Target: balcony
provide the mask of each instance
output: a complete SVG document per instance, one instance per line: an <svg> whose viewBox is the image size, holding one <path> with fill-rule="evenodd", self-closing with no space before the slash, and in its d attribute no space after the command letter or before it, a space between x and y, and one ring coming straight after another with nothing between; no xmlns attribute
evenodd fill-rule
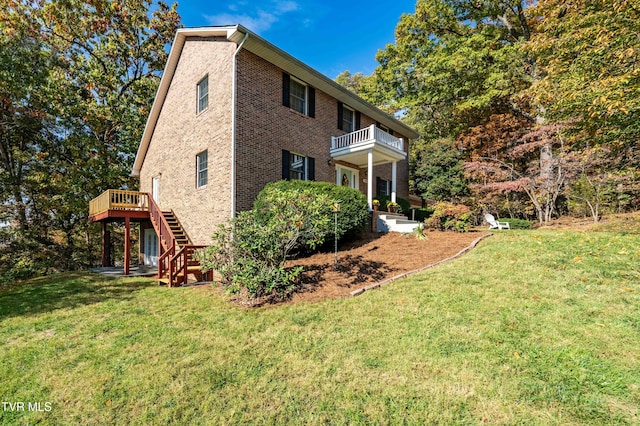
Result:
<svg viewBox="0 0 640 426"><path fill-rule="evenodd" d="M115 190L111 189L102 193L102 194L89 202L89 219L93 222L112 219L114 220L128 217L134 219L149 219L149 201L148 194L142 192L123 190Z"/></svg>
<svg viewBox="0 0 640 426"><path fill-rule="evenodd" d="M380 129L375 124L366 128L337 137L332 136L330 154L333 159L346 162L367 170L366 180L367 184L367 198L370 210L372 208L373 190L374 166L391 163L391 200L396 202L397 163L406 159L407 154L404 150L404 141Z"/></svg>
<svg viewBox="0 0 640 426"><path fill-rule="evenodd" d="M368 164L368 153L373 152L374 165L382 164L399 161L405 159L407 155L404 150L404 142L402 138L397 138L390 134L380 129L375 125L340 136L332 137L331 144L330 155L335 159L346 161L360 166L364 166Z"/></svg>

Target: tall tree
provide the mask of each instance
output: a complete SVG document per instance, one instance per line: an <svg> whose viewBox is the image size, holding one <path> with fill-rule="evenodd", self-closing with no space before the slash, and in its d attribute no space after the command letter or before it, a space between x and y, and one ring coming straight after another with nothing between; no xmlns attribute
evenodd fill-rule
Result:
<svg viewBox="0 0 640 426"><path fill-rule="evenodd" d="M396 29L396 43L388 45L376 55L380 64L374 74L376 92L367 94L376 104L405 115L407 120L418 129L425 139L430 140L449 137L455 138L462 131L485 122L491 114L510 111L519 114L529 114L527 103L517 102L515 95L531 83L531 67L528 59L519 48L519 44L530 38L530 29L525 15L523 2L495 0L479 2L471 0L417 0L415 13L403 15Z"/></svg>
<svg viewBox="0 0 640 426"><path fill-rule="evenodd" d="M14 104L37 98L44 107L41 112L44 124L39 132L23 133L26 145L34 154L19 186L22 200L27 207L25 215L11 205L16 196L3 193L2 203L7 221L22 221L29 226L39 223L48 239L46 245L54 255L50 257L49 263L65 269L84 265L89 260L87 246L91 239L87 221L87 202L105 189L127 187L130 183L129 173L138 142L159 81L159 76L167 56L166 49L180 23L176 7L149 0L48 0L32 1L0 0L0 32L8 37L19 35L21 39L31 41L38 49L29 49L48 57L49 63L42 67L16 67L5 61L7 80L15 83L15 89L6 95ZM2 57L10 55L11 46L2 44ZM27 182L38 182L38 191L30 190ZM37 79L39 85L22 83L30 78ZM27 235L19 237L21 241L38 240ZM10 227L9 231L16 232L25 227ZM42 129L48 130L45 138Z"/></svg>

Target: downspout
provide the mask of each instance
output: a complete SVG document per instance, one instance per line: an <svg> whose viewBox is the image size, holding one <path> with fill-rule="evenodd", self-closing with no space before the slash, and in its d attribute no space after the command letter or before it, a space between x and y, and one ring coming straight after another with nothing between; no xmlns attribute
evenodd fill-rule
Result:
<svg viewBox="0 0 640 426"><path fill-rule="evenodd" d="M237 56L243 45L249 36L247 32L239 45L233 55L232 86L232 136L231 167L231 218L234 218L236 213L236 200L235 196L236 180L236 126L237 92Z"/></svg>

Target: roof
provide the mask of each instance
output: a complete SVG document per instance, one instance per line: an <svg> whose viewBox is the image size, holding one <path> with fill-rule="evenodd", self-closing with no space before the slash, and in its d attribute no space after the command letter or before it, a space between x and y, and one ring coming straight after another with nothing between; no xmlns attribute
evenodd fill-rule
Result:
<svg viewBox="0 0 640 426"><path fill-rule="evenodd" d="M232 42L240 44L247 34L248 36L242 47L327 94L374 119L389 128L412 139L418 138L419 134L405 124L379 109L339 84L290 55L264 39L240 25L227 26L183 28L178 30L169 54L156 96L149 115L135 160L132 172L133 176L138 177L171 82L177 66L182 49L188 37L223 37Z"/></svg>

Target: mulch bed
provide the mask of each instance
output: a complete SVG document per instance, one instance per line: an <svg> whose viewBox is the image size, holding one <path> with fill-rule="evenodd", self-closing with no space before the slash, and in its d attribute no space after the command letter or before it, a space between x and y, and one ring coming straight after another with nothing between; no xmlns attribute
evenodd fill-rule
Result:
<svg viewBox="0 0 640 426"><path fill-rule="evenodd" d="M296 303L304 301L312 302L328 298L348 297L352 291L397 275L425 267L451 257L480 237L488 233L482 232L457 233L453 232L426 232L428 240L418 240L412 235L405 235L397 233L379 234L367 234L363 238L338 248L338 263L336 268L334 252L318 253L308 257L290 261L288 265L303 265L305 270L302 275L303 287L290 297L287 303Z"/></svg>
<svg viewBox="0 0 640 426"><path fill-rule="evenodd" d="M303 265L304 271L301 275L302 287L284 299L269 296L258 300L249 298L244 294L229 296L231 302L240 306L251 307L270 305L293 304L303 302L315 302L330 298L351 297L351 292L401 274L417 270L452 257L481 237L490 233L475 231L464 233L428 231L426 240L417 240L415 236L396 233L380 234L370 233L363 235L360 239L339 246L337 267L335 263L335 255L333 251L323 252L289 261L286 266ZM224 293L220 287L216 286L214 291ZM195 291L210 291L201 287Z"/></svg>

